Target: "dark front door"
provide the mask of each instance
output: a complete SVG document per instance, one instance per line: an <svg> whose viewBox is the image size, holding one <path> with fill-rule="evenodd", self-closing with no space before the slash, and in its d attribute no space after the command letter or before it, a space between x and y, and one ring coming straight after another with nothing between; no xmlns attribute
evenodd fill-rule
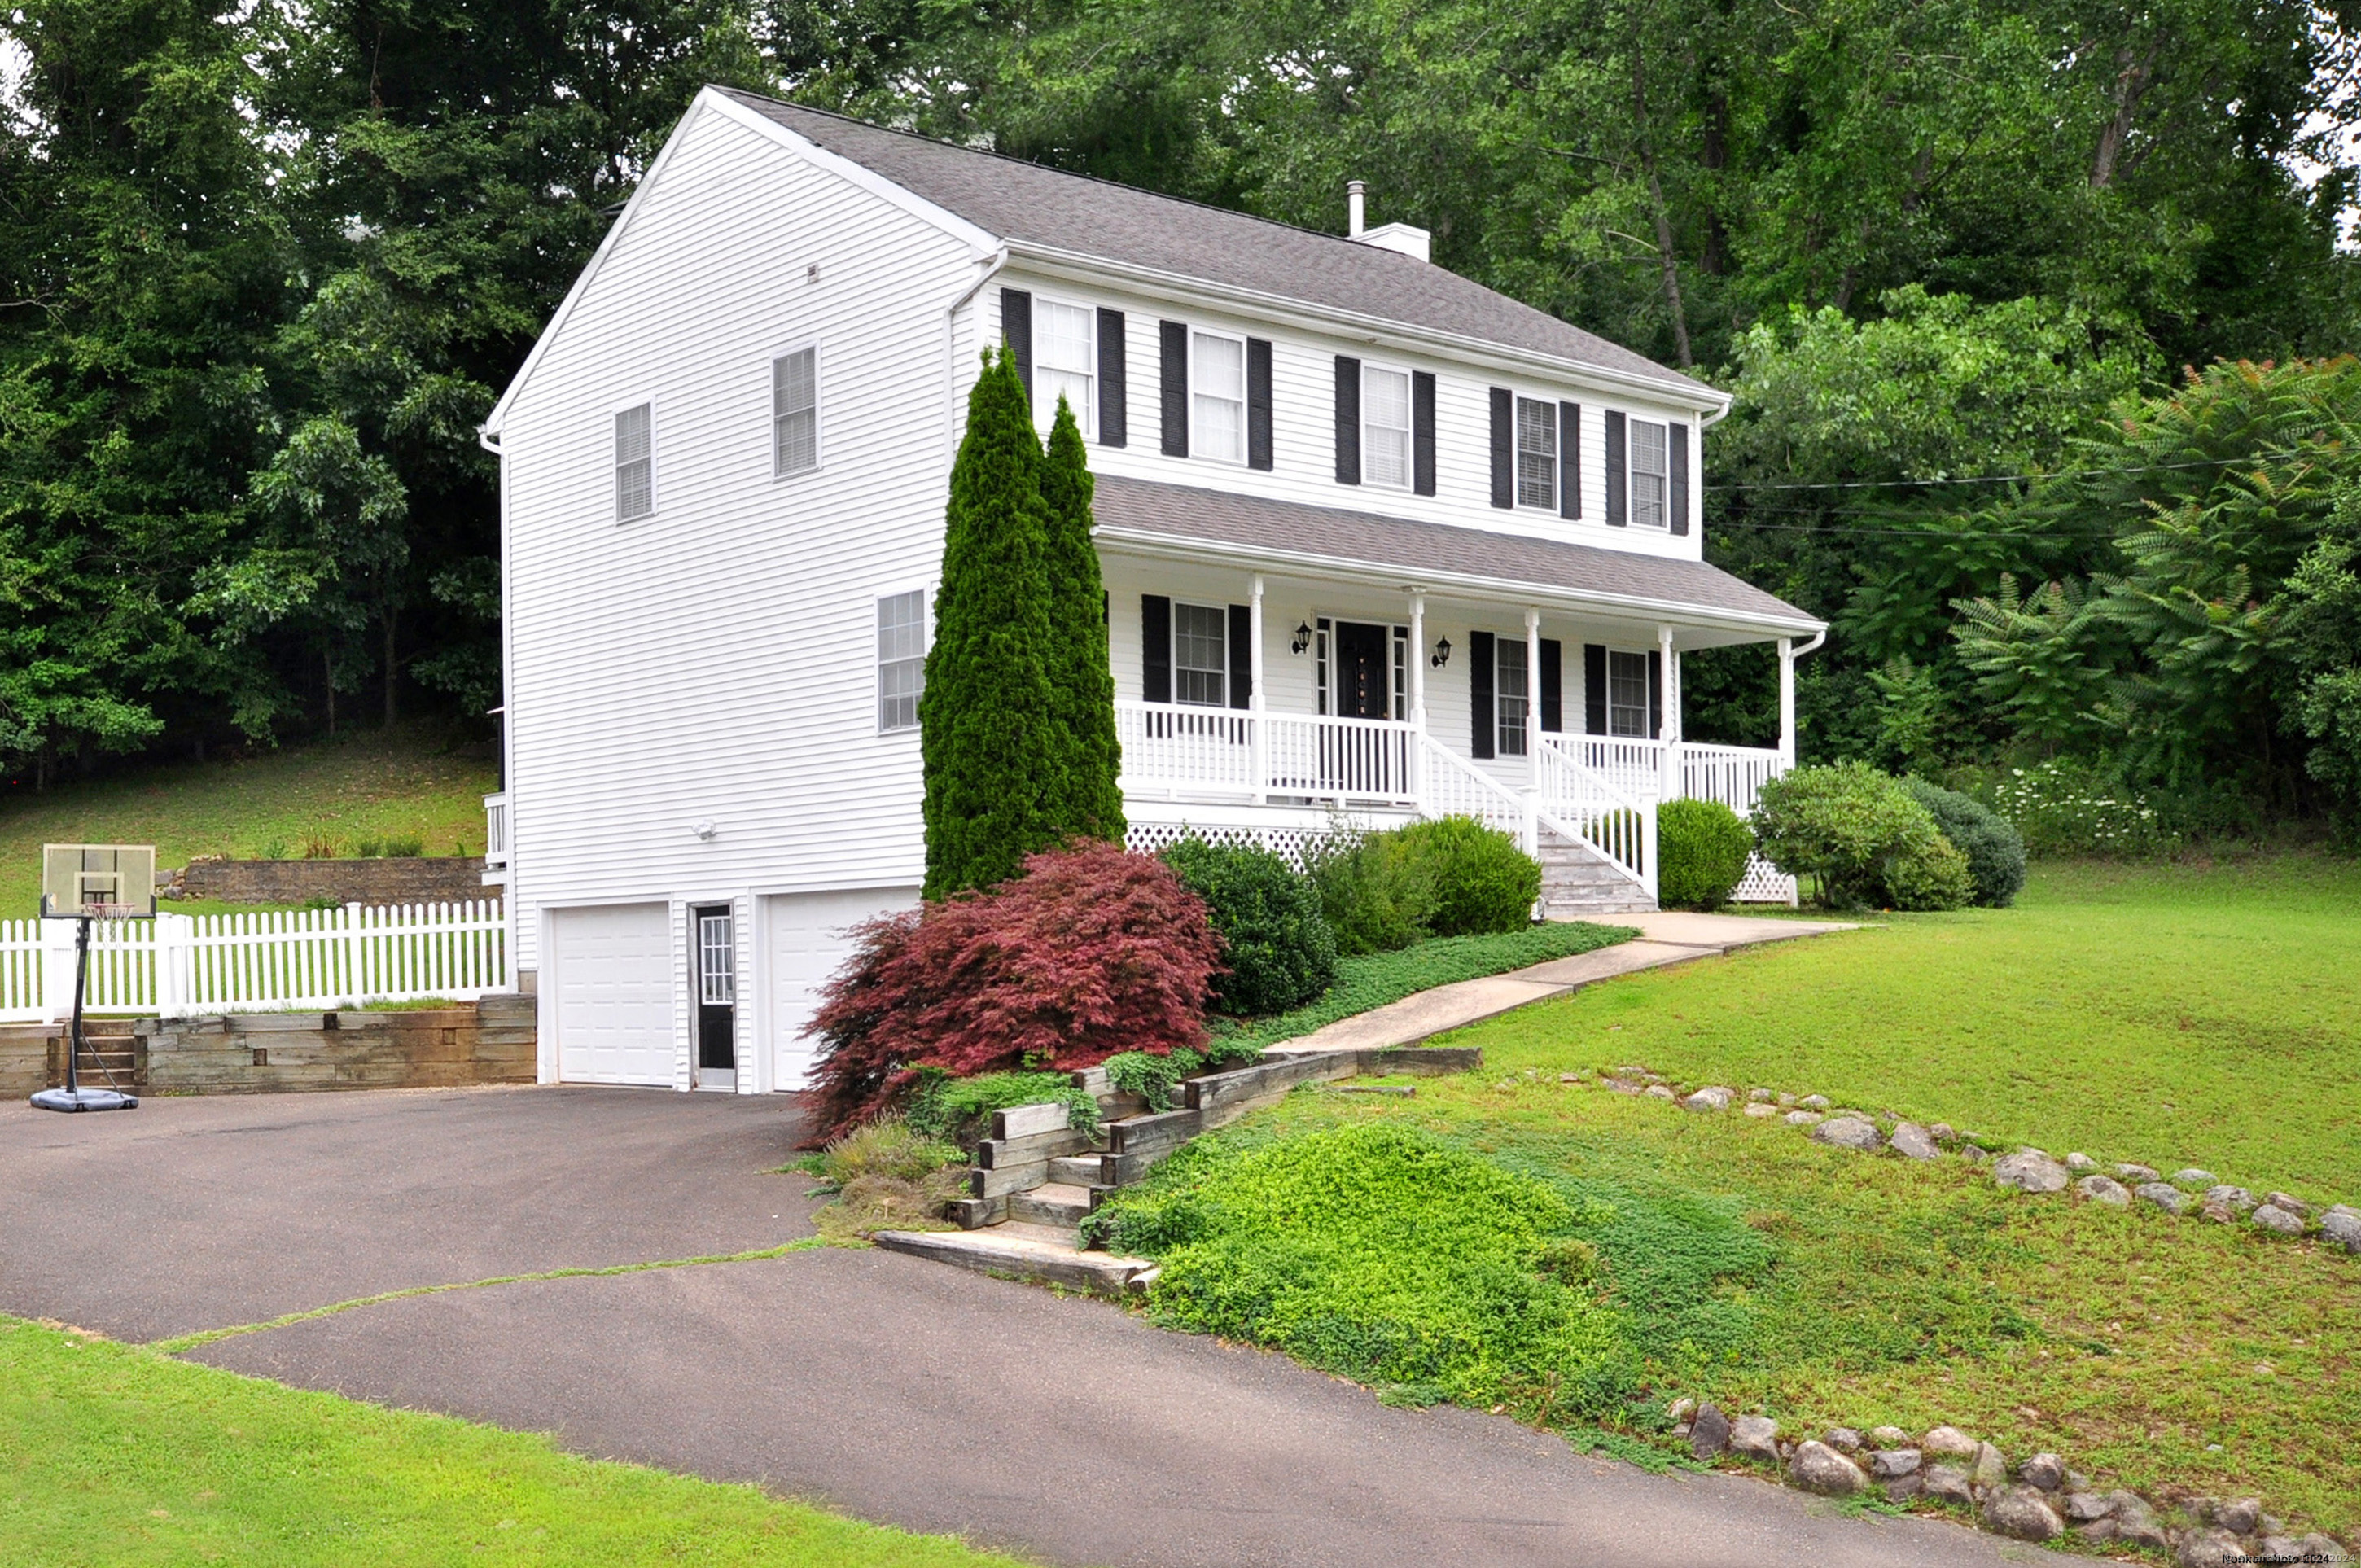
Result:
<svg viewBox="0 0 2361 1568"><path fill-rule="evenodd" d="M695 969L693 976L697 1004L697 1081L701 1087L734 1088L735 942L734 919L730 905L699 906L692 912Z"/></svg>
<svg viewBox="0 0 2361 1568"><path fill-rule="evenodd" d="M1335 630L1337 648L1337 716L1353 718L1384 719L1391 718L1389 687L1390 658L1389 629L1383 625L1339 621Z"/></svg>

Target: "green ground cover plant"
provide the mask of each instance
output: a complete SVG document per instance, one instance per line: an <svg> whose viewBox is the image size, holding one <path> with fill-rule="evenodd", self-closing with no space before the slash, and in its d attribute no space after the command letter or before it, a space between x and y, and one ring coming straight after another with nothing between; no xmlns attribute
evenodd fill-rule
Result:
<svg viewBox="0 0 2361 1568"><path fill-rule="evenodd" d="M1016 1560L970 1549L956 1541L861 1524L758 1491L564 1453L545 1438L312 1393L0 1316L0 1533L9 1562L47 1565L225 1563L335 1568L361 1558L385 1568L451 1563L611 1564L672 1561L802 1568L863 1568L873 1563L1016 1568Z"/></svg>

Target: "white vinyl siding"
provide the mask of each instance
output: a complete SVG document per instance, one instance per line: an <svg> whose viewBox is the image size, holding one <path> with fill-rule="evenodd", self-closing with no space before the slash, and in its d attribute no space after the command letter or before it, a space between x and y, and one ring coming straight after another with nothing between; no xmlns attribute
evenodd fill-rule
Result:
<svg viewBox="0 0 2361 1568"><path fill-rule="evenodd" d="M634 521L651 515L653 510L653 406L642 402L614 413L614 489L616 520L620 522Z"/></svg>
<svg viewBox="0 0 2361 1568"><path fill-rule="evenodd" d="M1227 645L1227 613L1224 608L1177 603L1173 606L1173 663L1175 699L1181 704L1213 707L1226 706Z"/></svg>
<svg viewBox="0 0 2361 1568"><path fill-rule="evenodd" d="M1619 737L1645 738L1649 733L1649 658L1648 654L1611 650L1608 652L1608 696L1609 734Z"/></svg>
<svg viewBox="0 0 2361 1568"><path fill-rule="evenodd" d="M1240 466L1246 462L1246 396L1245 340L1198 332L1191 334L1191 425L1189 446L1191 455Z"/></svg>
<svg viewBox="0 0 2361 1568"><path fill-rule="evenodd" d="M914 590L877 600L877 648L878 729L882 733L917 729L918 702L924 687L926 644L926 608L924 592Z"/></svg>
<svg viewBox="0 0 2361 1568"><path fill-rule="evenodd" d="M1520 397L1516 400L1516 499L1518 506L1554 510L1557 507L1558 442L1557 410L1553 402Z"/></svg>
<svg viewBox="0 0 2361 1568"><path fill-rule="evenodd" d="M1665 424L1634 419L1629 422L1631 522L1636 526L1662 528L1667 525L1668 467Z"/></svg>
<svg viewBox="0 0 2361 1568"><path fill-rule="evenodd" d="M773 361L773 444L774 477L785 477L815 470L819 465L819 414L816 346L804 346Z"/></svg>
<svg viewBox="0 0 2361 1568"><path fill-rule="evenodd" d="M1361 405L1362 431L1362 477L1365 483L1407 490L1412 483L1411 378L1408 372L1365 365L1362 373Z"/></svg>
<svg viewBox="0 0 2361 1568"><path fill-rule="evenodd" d="M1094 312L1088 308L1036 299L1033 309L1034 355L1034 400L1037 428L1046 434L1053 425L1059 398L1063 395L1084 438L1095 438L1094 389L1095 359Z"/></svg>
<svg viewBox="0 0 2361 1568"><path fill-rule="evenodd" d="M1497 718L1497 750L1499 756L1524 756L1527 751L1528 685L1527 674L1527 644L1522 641L1501 635L1495 642L1495 689Z"/></svg>

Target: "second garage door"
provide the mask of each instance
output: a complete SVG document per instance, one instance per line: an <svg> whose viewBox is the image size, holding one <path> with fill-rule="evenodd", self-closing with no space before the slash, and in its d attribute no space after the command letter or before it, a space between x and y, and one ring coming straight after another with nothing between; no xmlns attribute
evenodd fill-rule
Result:
<svg viewBox="0 0 2361 1568"><path fill-rule="evenodd" d="M667 906L661 903L556 910L550 914L559 1072L563 1081L670 1086L675 1080L673 982Z"/></svg>
<svg viewBox="0 0 2361 1568"><path fill-rule="evenodd" d="M807 1084L818 1043L803 1033L818 1008L820 988L852 951L846 929L877 915L910 907L917 902L917 889L778 894L766 901L773 994L774 1088L797 1090Z"/></svg>

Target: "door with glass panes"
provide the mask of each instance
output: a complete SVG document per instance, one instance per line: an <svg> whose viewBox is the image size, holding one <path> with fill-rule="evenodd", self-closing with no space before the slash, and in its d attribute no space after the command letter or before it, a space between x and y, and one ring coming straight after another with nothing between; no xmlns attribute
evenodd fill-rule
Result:
<svg viewBox="0 0 2361 1568"><path fill-rule="evenodd" d="M697 1000L696 1085L701 1089L733 1091L736 1087L735 1036L736 980L734 916L729 905L699 906L693 910L693 990Z"/></svg>

